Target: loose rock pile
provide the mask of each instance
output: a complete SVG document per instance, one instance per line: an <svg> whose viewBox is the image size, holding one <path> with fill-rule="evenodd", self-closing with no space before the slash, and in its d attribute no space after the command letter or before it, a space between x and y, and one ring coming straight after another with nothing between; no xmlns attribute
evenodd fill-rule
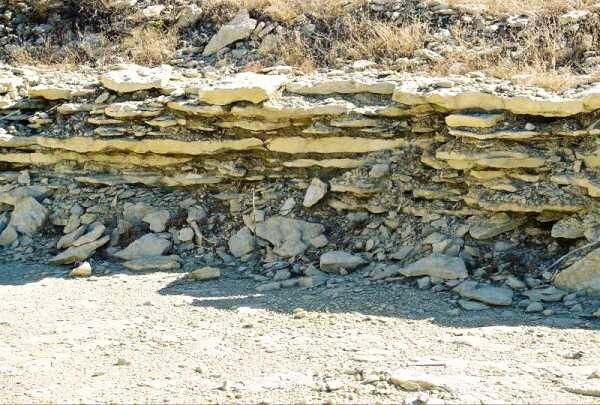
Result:
<svg viewBox="0 0 600 405"><path fill-rule="evenodd" d="M353 72L335 71L298 76L288 67L216 78L167 66L156 68L122 65L102 72L49 73L31 68L3 67L0 71L0 144L2 221L0 239L5 260L47 261L52 264L91 263L119 263L133 271L199 269L192 278L203 280L219 276L207 267L237 266L261 283L259 291L299 286L311 288L360 269L373 282L416 279L418 287L455 291L462 309L517 305L531 312L544 310L542 302L563 301L575 311L582 310L576 298L563 289L600 293L596 244L600 221L597 217L599 151L594 141L600 133L600 86L592 85L557 94L473 75L428 78L370 69ZM558 267L549 267L559 256L581 247L562 264L565 269L556 278L558 289L549 285Z"/></svg>

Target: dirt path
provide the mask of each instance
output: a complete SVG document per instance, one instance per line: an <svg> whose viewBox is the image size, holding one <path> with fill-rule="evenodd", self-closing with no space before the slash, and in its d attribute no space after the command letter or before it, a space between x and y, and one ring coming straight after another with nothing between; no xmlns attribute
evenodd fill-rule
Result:
<svg viewBox="0 0 600 405"><path fill-rule="evenodd" d="M597 403L600 398L592 396L600 378L588 378L600 369L600 334L597 321L567 317L524 316L520 311L495 309L449 316L448 294L417 290L398 284L367 284L360 274L346 277L337 284L310 289L288 289L258 294L254 282L229 269L220 280L201 283L181 280L182 273L127 274L110 272L84 280L65 279L63 269L3 264L0 272L0 403L97 402L151 402L158 403L255 402L288 403L293 402L374 403L426 401L433 403L533 402L538 403ZM438 387L422 392L406 392L391 381L405 374L417 374ZM586 392L587 396L568 391Z"/></svg>

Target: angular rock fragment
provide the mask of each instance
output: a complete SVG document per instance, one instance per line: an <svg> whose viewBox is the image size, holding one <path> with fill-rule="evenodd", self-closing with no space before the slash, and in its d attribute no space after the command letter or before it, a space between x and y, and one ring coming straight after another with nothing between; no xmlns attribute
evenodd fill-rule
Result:
<svg viewBox="0 0 600 405"><path fill-rule="evenodd" d="M93 224L89 227L88 232L72 242L71 246L80 246L94 241L101 237L106 229L104 225L98 222Z"/></svg>
<svg viewBox="0 0 600 405"><path fill-rule="evenodd" d="M217 33L210 40L203 52L203 56L209 56L213 54L232 43L242 39L248 38L256 26L257 21L251 18L250 17L246 9L241 9L231 21L221 27Z"/></svg>
<svg viewBox="0 0 600 405"><path fill-rule="evenodd" d="M321 255L320 260L320 270L329 273L340 273L342 270L351 271L360 266L369 263L361 257L342 251L331 251Z"/></svg>
<svg viewBox="0 0 600 405"><path fill-rule="evenodd" d="M166 226L171 217L169 211L165 210L157 210L159 211L154 211L147 214L142 218L142 221L148 223L149 227L152 232L163 232L166 228Z"/></svg>
<svg viewBox="0 0 600 405"><path fill-rule="evenodd" d="M84 245L74 247L70 247L65 251L50 259L49 260L49 264L66 264L73 263L85 260L95 253L97 249L105 244L110 240L110 236L105 236L95 241Z"/></svg>
<svg viewBox="0 0 600 405"><path fill-rule="evenodd" d="M244 72L226 78L220 81L205 84L200 87L198 95L200 101L210 104L219 105L225 105L240 101L248 101L254 103L258 103L272 97L286 81L288 77L281 75L265 75L248 72Z"/></svg>
<svg viewBox="0 0 600 405"><path fill-rule="evenodd" d="M9 224L20 233L31 236L37 232L45 223L49 214L49 210L42 205L33 197L24 197L16 202Z"/></svg>
<svg viewBox="0 0 600 405"><path fill-rule="evenodd" d="M468 273L464 262L461 258L448 256L440 254L434 254L421 259L399 270L399 273L407 277L428 276L446 280L449 279L460 279L468 277Z"/></svg>
<svg viewBox="0 0 600 405"><path fill-rule="evenodd" d="M182 268L180 263L181 259L178 255L171 255L169 256L151 256L123 262L123 266L131 270L138 271L161 271L176 270Z"/></svg>
<svg viewBox="0 0 600 405"><path fill-rule="evenodd" d="M155 68L150 68L132 64L126 64L124 65L119 65L117 69L111 70L100 77L100 81L105 88L121 93L127 93L142 90L147 90L155 88L160 88L166 85L171 76L172 70L171 66L165 65Z"/></svg>
<svg viewBox="0 0 600 405"><path fill-rule="evenodd" d="M255 247L254 237L252 233L248 227L244 227L238 231L238 232L231 236L228 242L229 249L232 255L236 257L240 257L249 253L253 251Z"/></svg>
<svg viewBox="0 0 600 405"><path fill-rule="evenodd" d="M600 293L600 249L596 249L584 257L560 272L555 279L556 286L567 289L592 293L596 294Z"/></svg>
<svg viewBox="0 0 600 405"><path fill-rule="evenodd" d="M474 281L468 280L455 287L453 291L457 293L463 297L468 298L488 304L499 306L507 306L512 305L513 297L513 292L510 288L496 287L488 285L480 284Z"/></svg>
<svg viewBox="0 0 600 405"><path fill-rule="evenodd" d="M263 222L256 223L254 232L257 236L270 242L274 247L274 253L283 257L290 257L302 254L308 247L310 240L322 234L325 231L323 225L304 221L277 216L274 216Z"/></svg>
<svg viewBox="0 0 600 405"><path fill-rule="evenodd" d="M328 187L326 183L317 178L313 178L305 194L303 203L304 207L312 207L317 203L326 195Z"/></svg>
<svg viewBox="0 0 600 405"><path fill-rule="evenodd" d="M487 218L482 218L470 227L469 233L474 239L483 240L490 239L501 234L515 229L525 222L526 218L525 216L509 215L505 213L499 213Z"/></svg>
<svg viewBox="0 0 600 405"><path fill-rule="evenodd" d="M192 280L199 281L203 281L220 278L221 274L220 270L216 268L212 267L203 267L190 272L189 276Z"/></svg>
<svg viewBox="0 0 600 405"><path fill-rule="evenodd" d="M133 242L125 248L115 253L114 256L127 261L148 257L159 256L165 253L171 246L171 242L154 234L146 234Z"/></svg>

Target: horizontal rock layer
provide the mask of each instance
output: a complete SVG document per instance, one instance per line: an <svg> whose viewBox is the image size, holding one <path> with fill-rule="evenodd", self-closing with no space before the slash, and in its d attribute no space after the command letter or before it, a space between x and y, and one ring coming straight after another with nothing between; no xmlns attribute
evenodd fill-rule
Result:
<svg viewBox="0 0 600 405"><path fill-rule="evenodd" d="M79 182L98 185L139 184L150 186L188 186L213 185L229 181L292 181L307 185L313 176L323 179L328 192L323 201L334 209L378 213L394 210L419 216L436 214L483 218L503 212L507 221L478 222L473 238L486 239L513 229L511 212L527 213L518 217L518 225L530 219L558 223L589 214L600 194L600 149L596 144L600 133L600 85L555 94L476 76L429 78L378 71L318 74L300 76L247 73L212 79L164 67L154 69L125 64L95 77L65 73L60 81L35 70L13 69L0 74L0 119L0 164L11 170L27 167L71 176ZM566 232L583 238L586 232Z"/></svg>

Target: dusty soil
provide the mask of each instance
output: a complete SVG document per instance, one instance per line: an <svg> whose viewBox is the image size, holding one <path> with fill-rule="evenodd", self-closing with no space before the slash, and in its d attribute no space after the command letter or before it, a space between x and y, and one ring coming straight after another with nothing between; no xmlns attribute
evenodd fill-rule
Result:
<svg viewBox="0 0 600 405"><path fill-rule="evenodd" d="M110 268L98 276L77 280L65 278L66 269L3 263L0 272L0 403L102 402L139 403L275 402L392 403L404 402L455 403L598 403L589 387L598 386L598 378L590 378L598 368L600 334L598 321L566 314L553 316L527 315L518 310L492 309L476 312L462 312L455 317L448 314L450 294L419 290L400 284L367 284L360 273L341 278L340 283L309 289L284 289L258 295L255 283L233 269L224 269L222 279L200 283L184 280L184 273L131 274ZM426 392L406 392L388 381L396 369L425 373L427 378L438 377L444 387ZM588 396L568 391L587 390Z"/></svg>

